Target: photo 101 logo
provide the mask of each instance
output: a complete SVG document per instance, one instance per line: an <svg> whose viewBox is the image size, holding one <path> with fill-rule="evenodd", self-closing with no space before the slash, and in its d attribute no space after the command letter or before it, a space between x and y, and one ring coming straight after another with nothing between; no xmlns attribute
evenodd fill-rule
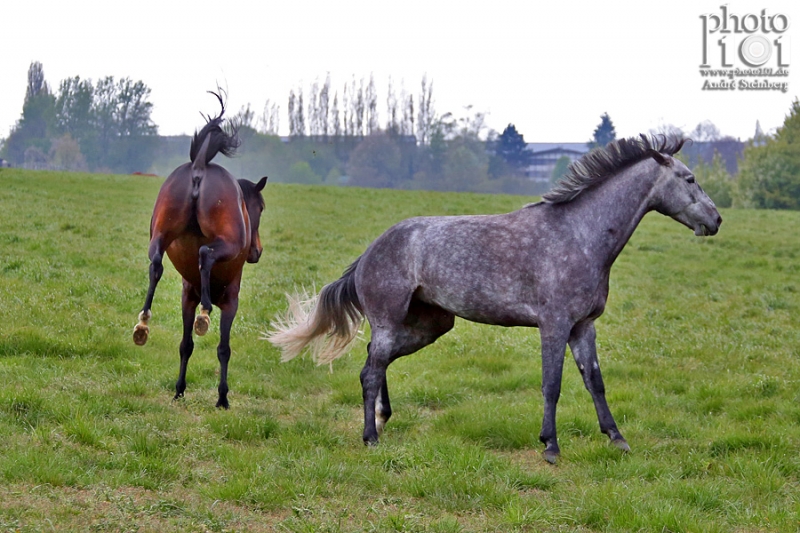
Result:
<svg viewBox="0 0 800 533"><path fill-rule="evenodd" d="M729 12L728 5L722 5L719 12L700 15L702 30L702 62L700 66L700 73L703 80L702 91L776 91L787 93L790 55L790 36L786 33L790 26L790 20L787 15L779 13L769 13L766 8L757 13L736 14Z"/></svg>

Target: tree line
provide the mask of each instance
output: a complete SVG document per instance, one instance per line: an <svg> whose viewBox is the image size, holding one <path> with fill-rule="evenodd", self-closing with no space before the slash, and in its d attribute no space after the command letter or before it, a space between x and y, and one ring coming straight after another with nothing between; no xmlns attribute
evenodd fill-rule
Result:
<svg viewBox="0 0 800 533"><path fill-rule="evenodd" d="M225 167L239 177L254 179L265 174L270 176L271 181L311 184L348 185L369 187L453 191L473 191L533 194L544 192L548 185L531 181L524 176L529 153L522 135L510 124L502 135L489 135L483 121L483 115L466 108L459 118L447 113L437 119L430 131L428 144L421 144L415 135L406 134L408 130L379 128L359 136L330 134L298 135L283 138L262 131L252 113L246 108L235 118L242 143L237 157L224 162ZM154 163L154 172L163 176L185 160L188 136L164 139L164 146Z"/></svg>
<svg viewBox="0 0 800 533"><path fill-rule="evenodd" d="M686 144L677 157L690 167L703 188L719 207L761 208L800 210L800 101L795 99L783 124L771 135L765 134L757 122L753 137L745 142L722 134L711 121L703 121L688 133L677 127L667 124L650 131L651 135L681 135L694 141ZM604 114L588 146L601 146L615 138L613 124L607 114Z"/></svg>
<svg viewBox="0 0 800 533"><path fill-rule="evenodd" d="M359 186L438 190L500 192L530 194L541 193L547 187L524 178L529 155L523 136L510 124L500 136L486 127L484 114L467 105L458 115L450 112L438 113L435 106L434 83L424 75L415 94L389 80L384 101L378 93L374 77L358 79L353 77L337 89L328 74L323 81L316 80L307 87L298 86L289 91L287 110L289 137L277 137L280 126L280 104L268 99L260 116L248 105L242 107L231 119L243 141L238 158L224 164L239 176L254 178L266 173L275 181L315 184L346 184ZM158 174L169 172L183 157L183 140L178 140L162 151L154 164Z"/></svg>
<svg viewBox="0 0 800 533"><path fill-rule="evenodd" d="M771 134L764 133L757 122L753 138L744 142L722 134L710 121L704 121L688 134L673 126L662 127L652 133L673 133L682 134L697 142L687 145L678 155L693 171L699 183L719 207L761 208L800 210L800 101L795 99L781 127Z"/></svg>
<svg viewBox="0 0 800 533"><path fill-rule="evenodd" d="M61 81L56 92L46 82L42 63L34 62L29 66L26 93L21 117L4 141L2 153L13 165L31 168L50 168L68 170L89 170L126 173L148 168L153 161L152 152L157 143L157 128L150 117L153 104L149 102L150 90L142 81L134 81L129 78L116 79L110 75L95 82L75 76Z"/></svg>
<svg viewBox="0 0 800 533"><path fill-rule="evenodd" d="M385 98L380 98L373 75L334 86L329 74L306 87L296 86L289 91L286 109L289 137L279 137L282 105L269 98L258 116L248 103L230 119L244 141L240 156L225 163L237 176L254 178L268 173L274 181L319 184L345 184L371 187L540 194L565 173L571 160L565 157L555 163L550 183L530 180L525 176L533 157L522 134L510 123L500 134L486 127L485 114L468 106L457 113L436 110L433 81L423 76L415 93L389 79ZM22 114L0 147L0 155L14 166L109 172L155 172L163 176L185 161L189 136L160 137L151 117L150 89L141 81L108 77L94 81L76 76L61 81L56 91L47 84L41 63L33 62L29 68ZM720 207L734 206L800 210L800 105L796 99L782 127L769 136L758 128L753 138L745 142L723 135L707 120L689 132L668 124L649 132L655 134L679 134L695 140L678 154L694 171L700 183ZM587 148L603 147L617 137L610 115L604 113L587 144Z"/></svg>

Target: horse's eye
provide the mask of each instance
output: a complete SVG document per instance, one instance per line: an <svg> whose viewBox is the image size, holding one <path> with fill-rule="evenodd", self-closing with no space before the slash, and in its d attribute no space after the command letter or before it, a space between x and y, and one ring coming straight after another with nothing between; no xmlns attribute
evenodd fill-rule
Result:
<svg viewBox="0 0 800 533"><path fill-rule="evenodd" d="M692 175L691 175L686 178L686 181L691 184L695 183L695 177Z"/></svg>

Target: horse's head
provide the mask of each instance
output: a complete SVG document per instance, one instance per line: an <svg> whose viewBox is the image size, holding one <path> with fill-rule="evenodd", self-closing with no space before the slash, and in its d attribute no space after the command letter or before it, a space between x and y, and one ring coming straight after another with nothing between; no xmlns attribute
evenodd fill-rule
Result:
<svg viewBox="0 0 800 533"><path fill-rule="evenodd" d="M261 192L265 186L268 178L266 176L256 183L242 179L238 180L247 208L250 221L251 235L251 244L247 259L248 263L257 263L262 253L263 249L260 240L259 232L260 218L265 206L264 200Z"/></svg>
<svg viewBox="0 0 800 533"><path fill-rule="evenodd" d="M688 167L679 160L671 156L654 152L653 157L659 164L661 174L658 179L655 210L676 220L694 231L697 236L715 235L719 230L722 219L714 203L697 182L694 175Z"/></svg>

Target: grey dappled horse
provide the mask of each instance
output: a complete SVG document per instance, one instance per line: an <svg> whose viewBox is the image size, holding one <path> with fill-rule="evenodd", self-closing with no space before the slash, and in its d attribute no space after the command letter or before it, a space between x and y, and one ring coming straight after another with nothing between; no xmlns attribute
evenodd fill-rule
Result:
<svg viewBox="0 0 800 533"><path fill-rule="evenodd" d="M274 326L268 340L283 350L283 360L295 357L308 345L320 365L341 356L355 337L364 316L372 327L366 363L361 373L365 422L363 440L374 445L391 413L386 377L387 365L430 344L453 327L455 317L491 325L539 327L541 337L544 414L540 438L545 446L544 458L553 463L559 454L555 418L560 391L565 350L568 343L586 386L593 399L602 432L622 451L630 450L608 407L596 351L594 320L602 314L607 300L610 268L646 213L653 210L679 221L700 236L717 234L722 220L714 204L697 183L691 171L673 156L686 141L680 138L626 138L591 152L572 164L563 180L540 201L510 213L497 215L418 217L399 222L377 238L338 280L324 287L318 296L306 304L290 298L290 312Z"/></svg>

